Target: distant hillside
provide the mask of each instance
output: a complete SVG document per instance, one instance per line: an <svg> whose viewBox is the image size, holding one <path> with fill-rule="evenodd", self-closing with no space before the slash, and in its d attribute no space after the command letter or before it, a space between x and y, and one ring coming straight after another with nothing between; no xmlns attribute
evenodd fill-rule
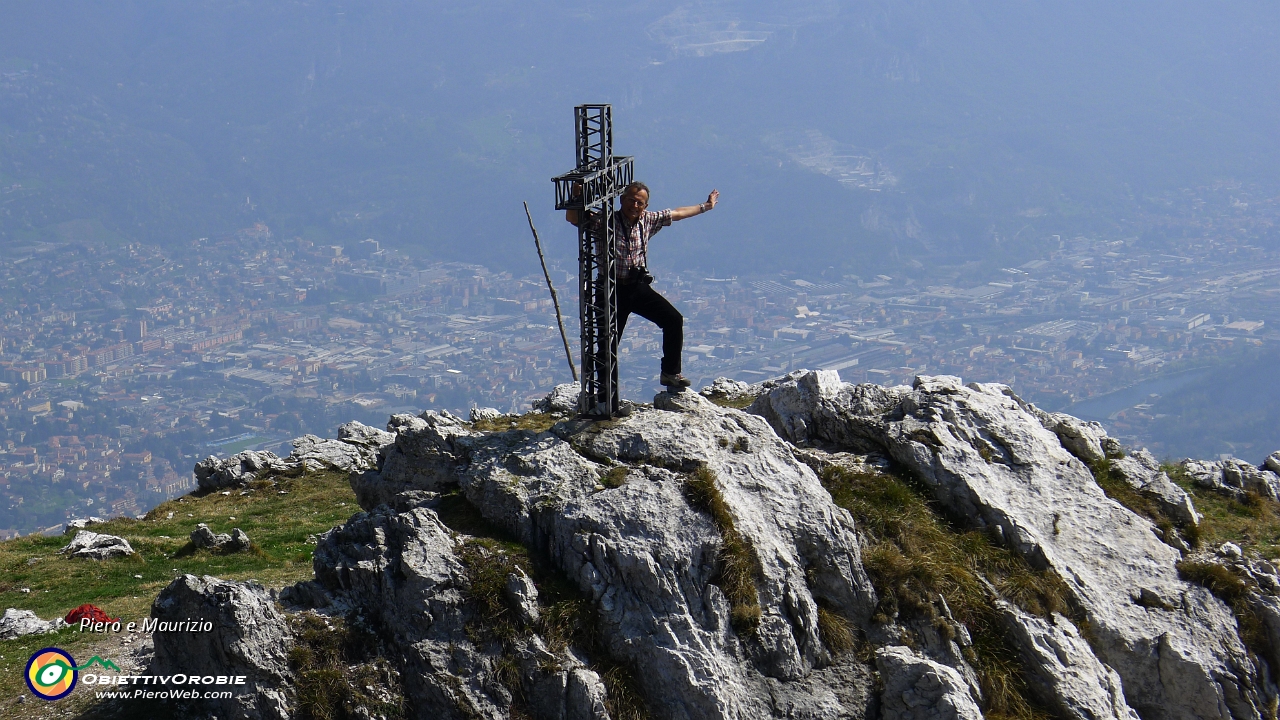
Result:
<svg viewBox="0 0 1280 720"><path fill-rule="evenodd" d="M504 2L459 8L391 0L363 4L205 1L175 4L146 0L123 6L88 2L20 3L8 9L0 39L0 242L87 237L176 243L265 221L279 234L340 243L369 238L434 257L525 267L521 199L531 201L555 255L570 255L569 235L550 210L550 176L567 169L572 157L571 106L586 101L616 104L618 152L636 155L640 175L654 187L657 206L698 202L714 186L723 192L723 208L664 237L663 260L738 273L765 263L817 272L980 258L998 247L1002 257L1033 253L1044 234L1092 231L1137 234L1150 217L1185 211L1175 190L1232 180L1264 198L1275 194L1279 17L1268 3L1141 2L1046 5L810 1L786 6L750 1L682 5L671 1L624 6Z"/></svg>

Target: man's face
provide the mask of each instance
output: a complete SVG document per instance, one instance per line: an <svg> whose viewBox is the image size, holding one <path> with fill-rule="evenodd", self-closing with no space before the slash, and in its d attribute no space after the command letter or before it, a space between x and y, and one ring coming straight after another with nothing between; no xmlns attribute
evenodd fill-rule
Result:
<svg viewBox="0 0 1280 720"><path fill-rule="evenodd" d="M625 218L630 221L634 221L639 218L640 214L646 210L648 204L649 196L647 191L641 189L627 192L623 196L621 201L622 211Z"/></svg>

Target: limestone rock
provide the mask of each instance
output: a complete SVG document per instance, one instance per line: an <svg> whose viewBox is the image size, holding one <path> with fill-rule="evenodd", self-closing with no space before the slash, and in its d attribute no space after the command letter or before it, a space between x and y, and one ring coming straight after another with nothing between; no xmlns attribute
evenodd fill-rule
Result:
<svg viewBox="0 0 1280 720"><path fill-rule="evenodd" d="M533 403L533 410L548 413L558 413L571 414L576 412L581 388L580 383L564 383L556 386L547 396Z"/></svg>
<svg viewBox="0 0 1280 720"><path fill-rule="evenodd" d="M1056 434L1063 447L1087 464L1099 462L1107 458L1107 453L1102 444L1109 439L1105 430L1100 423L1093 421L1084 421L1064 413L1049 413L1035 409L1031 410L1045 427Z"/></svg>
<svg viewBox="0 0 1280 720"><path fill-rule="evenodd" d="M1261 469L1239 459L1229 458L1225 460L1213 461L1203 461L1188 459L1181 461L1180 465L1187 474L1199 486L1231 497L1240 498L1250 491L1270 500L1280 500L1280 475L1270 470Z"/></svg>
<svg viewBox="0 0 1280 720"><path fill-rule="evenodd" d="M1148 720L1214 717L1259 718L1266 703L1263 691L1268 685L1238 638L1236 621L1228 607L1203 587L1181 580L1175 564L1182 556L1155 536L1153 524L1106 497L1084 465L1005 385L964 383L950 376L919 377L911 389L842 385L826 373L794 373L776 383L750 407L767 418L779 434L797 441L859 451L869 445L891 456L921 480L938 502L974 527L989 527L1035 567L1053 570L1065 583L1091 623L1094 653L1122 677L1127 703Z"/></svg>
<svg viewBox="0 0 1280 720"><path fill-rule="evenodd" d="M1159 462L1146 449L1140 449L1130 453L1122 458L1111 460L1111 468L1132 487L1156 500L1167 515L1183 523L1197 525L1200 519L1190 496L1161 470Z"/></svg>
<svg viewBox="0 0 1280 720"><path fill-rule="evenodd" d="M469 414L471 423L482 421L495 420L504 416L506 414L497 409L488 407L484 408L476 407L472 407Z"/></svg>
<svg viewBox="0 0 1280 720"><path fill-rule="evenodd" d="M313 558L320 592L350 607L358 607L388 636L401 656L406 671L401 674L410 707L423 709L417 717L435 717L425 711L453 713L445 715L506 720L513 697L501 679L494 648L477 647L466 629L475 611L468 601L470 579L456 553L456 538L429 507L421 507L399 513L384 506L355 516L323 537ZM514 660L535 719L607 720L601 678L570 654L552 654L537 635L509 640L507 661ZM531 604L522 611L537 621L537 591L522 572L515 576L519 597L507 599L519 613L517 602ZM299 586L288 594L292 598L319 593Z"/></svg>
<svg viewBox="0 0 1280 720"><path fill-rule="evenodd" d="M212 631L192 632L181 629L165 631L158 630L153 634L154 657L149 671L151 675L245 675L249 684L234 687L231 699L195 701L200 710L222 717L245 718L251 720L286 720L291 717L290 683L293 677L288 665L288 654L293 642L288 625L265 589L256 583L239 583L206 576L185 575L172 581L152 604L151 617L162 622L205 621L212 623Z"/></svg>
<svg viewBox="0 0 1280 720"><path fill-rule="evenodd" d="M882 679L881 710L883 720L980 720L983 716L966 683L956 670L931 660L905 646L888 646L877 650L875 660Z"/></svg>
<svg viewBox="0 0 1280 720"><path fill-rule="evenodd" d="M270 451L243 451L223 460L211 455L195 465L194 472L200 491L208 492L222 490L227 488L244 486L266 474L287 472L293 467Z"/></svg>
<svg viewBox="0 0 1280 720"><path fill-rule="evenodd" d="M1084 421L1064 413L1047 413L1014 397L1021 407L1036 416L1044 427L1055 433L1064 448L1088 465L1109 460L1112 469L1132 487L1155 500L1165 514L1183 523L1197 525L1200 518L1189 495L1162 471L1158 461L1144 448L1125 455L1117 440L1109 437L1101 424L1093 421Z"/></svg>
<svg viewBox="0 0 1280 720"><path fill-rule="evenodd" d="M998 599L996 606L997 613L1011 639L1020 650L1031 688L1046 706L1055 709L1059 717L1083 720L1138 720L1138 716L1125 701L1120 677L1115 671L1099 661L1072 621L1054 612L1051 621L1030 615L1009 603Z"/></svg>
<svg viewBox="0 0 1280 720"><path fill-rule="evenodd" d="M200 523L190 535L190 541L196 547L223 553L230 553L248 550L251 544L249 537L239 528L234 528L231 534L220 533L216 534L204 523Z"/></svg>
<svg viewBox="0 0 1280 720"><path fill-rule="evenodd" d="M476 434L460 419L446 412L427 411L418 416L403 414L392 416L387 426L396 439L382 451L383 459L379 468L352 476L351 483L361 507L371 509L380 504L396 505L396 497L404 493L435 493L457 485L457 474L467 455L468 440Z"/></svg>
<svg viewBox="0 0 1280 720"><path fill-rule="evenodd" d="M135 552L126 539L106 534L100 534L85 530L80 530L68 545L61 549L60 553L69 554L73 557L100 560L131 555Z"/></svg>
<svg viewBox="0 0 1280 720"><path fill-rule="evenodd" d="M1261 621L1266 634L1266 647L1262 649L1268 662L1274 667L1280 667L1280 572L1275 563L1252 554L1246 555L1235 543L1225 542L1215 549L1203 551L1187 556L1186 563L1193 565L1220 565L1245 585L1243 591L1246 602Z"/></svg>
<svg viewBox="0 0 1280 720"><path fill-rule="evenodd" d="M374 452L368 459L376 462L377 452L394 442L395 437L393 433L375 428L356 421L350 421L339 426L337 435L339 440L346 443L366 448Z"/></svg>
<svg viewBox="0 0 1280 720"><path fill-rule="evenodd" d="M505 584L504 591L507 601L516 611L522 622L529 624L537 622L540 613L538 605L538 591L533 581L521 568L517 567L515 572L509 575Z"/></svg>
<svg viewBox="0 0 1280 720"><path fill-rule="evenodd" d="M715 401L726 402L735 404L750 401L760 394L761 386L721 377L715 380L711 385L700 390L699 394L708 399Z"/></svg>
<svg viewBox="0 0 1280 720"><path fill-rule="evenodd" d="M73 529L78 530L84 529L90 525L95 524L100 524L106 522L104 519L96 516L91 516L87 518L79 518L68 521L66 525L66 532Z"/></svg>
<svg viewBox="0 0 1280 720"><path fill-rule="evenodd" d="M325 470L337 470L343 472L360 472L376 467L381 452L394 441L394 434L352 421L339 426L338 439L326 439L308 434L293 440L293 450L287 458L281 458L269 451L243 451L223 460L212 455L196 464L194 470L200 491L208 492L246 486L252 481L273 476Z"/></svg>
<svg viewBox="0 0 1280 720"><path fill-rule="evenodd" d="M0 620L0 640L10 640L29 635L54 633L68 624L61 618L56 618L48 621L42 620L32 611L12 608L7 608Z"/></svg>
<svg viewBox="0 0 1280 720"><path fill-rule="evenodd" d="M877 599L861 565L859 539L848 512L834 505L817 477L759 417L714 405L695 393L659 394L652 408L638 408L630 417L610 423L568 421L543 434L520 430L481 434L438 418L401 419L396 441L377 476L366 474L360 496L364 508L415 489L429 494L455 484L481 513L568 576L596 604L611 656L632 666L659 716L677 718L776 717L774 697L783 697L833 659L817 634L818 603L856 623L868 619ZM423 495L427 505L400 513L377 507L317 548L317 578L329 588L378 588L383 595L411 583L424 582L395 602L381 601L379 606L404 608L408 616L394 625L423 633L440 632L451 611L439 606L459 584L443 532L427 514L432 496ZM755 549L761 567L755 582L761 617L753 632L737 633L730 624L730 604L714 582L723 539L711 516L691 506L683 493L690 471L704 466L713 473L716 490L732 510L734 527ZM866 670L853 665L817 695L813 718L847 717L835 696L865 694ZM436 572L428 584L414 571L390 578L381 566L404 567L391 558L408 552L407 535L430 537ZM620 465L627 469L626 483L598 491L602 474ZM371 548L375 535L395 550L373 557L355 553L355 548ZM385 529L350 535L361 522ZM431 629L420 624L433 617Z"/></svg>
<svg viewBox="0 0 1280 720"><path fill-rule="evenodd" d="M1264 461L1264 468L1274 473L1280 474L1280 449L1270 454Z"/></svg>

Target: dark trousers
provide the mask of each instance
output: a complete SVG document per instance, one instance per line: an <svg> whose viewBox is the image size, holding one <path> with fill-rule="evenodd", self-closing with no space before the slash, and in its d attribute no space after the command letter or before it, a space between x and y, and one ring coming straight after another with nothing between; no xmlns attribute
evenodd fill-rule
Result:
<svg viewBox="0 0 1280 720"><path fill-rule="evenodd" d="M683 316L669 301L651 288L650 282L640 281L632 284L617 284L618 313L616 337L620 339L629 316L633 313L654 323L663 330L663 357L661 363L661 373L675 375L681 373L681 357L683 346Z"/></svg>

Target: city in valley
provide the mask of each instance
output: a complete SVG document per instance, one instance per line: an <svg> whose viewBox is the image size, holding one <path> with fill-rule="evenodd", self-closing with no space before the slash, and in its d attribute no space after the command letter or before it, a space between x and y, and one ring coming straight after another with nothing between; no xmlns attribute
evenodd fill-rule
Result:
<svg viewBox="0 0 1280 720"><path fill-rule="evenodd" d="M0 307L0 536L59 531L74 517L139 515L165 499L193 490L192 464L208 455L267 448L287 455L289 440L305 433L331 437L337 424L354 419L381 426L392 413L445 409L464 416L474 404L519 413L570 375L549 294L530 241L527 273L498 272L476 265L419 261L363 238L335 245L278 236L262 223L231 234L162 247L75 241L29 244L0 258L4 295ZM1154 243L1123 237L1047 236L1041 256L1006 267L978 263L891 274L717 276L655 267L659 287L686 316L684 371L698 388L721 376L753 382L801 368L835 369L846 382L909 383L916 374L954 373L967 381L1006 383L1027 400L1056 411L1149 380L1209 368L1277 345L1280 254L1251 245L1247 228L1217 219L1177 242ZM630 321L620 349L624 397L645 402L656 392L660 338L652 324ZM1113 435L1138 443L1154 417L1140 395L1102 417ZM551 264L571 344L577 346L575 266ZM1275 448L1245 448L1259 457Z"/></svg>

